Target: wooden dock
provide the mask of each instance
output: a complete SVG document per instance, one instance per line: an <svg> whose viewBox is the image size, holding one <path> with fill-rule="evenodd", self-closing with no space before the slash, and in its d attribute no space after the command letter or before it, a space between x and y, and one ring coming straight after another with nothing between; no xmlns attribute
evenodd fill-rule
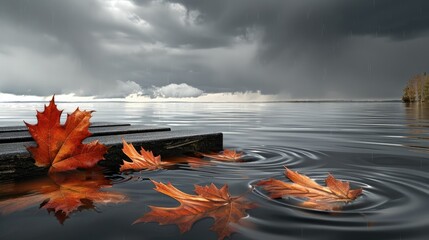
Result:
<svg viewBox="0 0 429 240"><path fill-rule="evenodd" d="M92 141L97 139L102 143L110 147L108 152L105 156L106 160L99 162L99 164L113 170L117 170L122 162L122 159L128 159L122 152L122 144L121 139L124 138L127 142L132 143L138 149L142 147L164 157L177 156L192 152L198 152L219 151L223 150L223 133L204 132L180 130L174 131L167 127L152 127L148 126L100 122L91 124L90 131L93 135L85 140L84 143ZM28 132L26 126L13 126L11 127L0 127L0 179L18 179L42 175L47 173L47 169L36 167L32 158L26 149L26 146L35 146L36 144Z"/></svg>

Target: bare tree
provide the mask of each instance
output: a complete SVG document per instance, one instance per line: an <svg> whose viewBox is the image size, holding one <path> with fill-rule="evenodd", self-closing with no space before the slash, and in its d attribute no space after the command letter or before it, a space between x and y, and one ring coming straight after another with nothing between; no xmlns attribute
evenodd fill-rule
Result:
<svg viewBox="0 0 429 240"><path fill-rule="evenodd" d="M405 88L404 87L402 99L405 102L429 102L429 76L426 75L426 73L422 73L424 74L414 76L414 77L409 80Z"/></svg>

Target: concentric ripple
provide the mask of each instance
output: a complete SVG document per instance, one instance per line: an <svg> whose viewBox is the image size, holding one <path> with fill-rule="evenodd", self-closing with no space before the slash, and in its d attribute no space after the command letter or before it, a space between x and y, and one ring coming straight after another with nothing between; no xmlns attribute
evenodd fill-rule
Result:
<svg viewBox="0 0 429 240"><path fill-rule="evenodd" d="M258 201L268 212L260 218L253 215L249 221L256 223L268 232L256 234L261 237L289 234L292 228L297 227L306 233L307 238L314 239L324 239L322 233L326 231L333 231L340 236L346 237L348 232L367 233L371 236L392 237L396 234L402 233L405 239L425 232L429 222L427 215L422 213L422 209L426 209L429 196L429 177L425 171L407 170L398 168L372 167L361 166L353 168L336 168L306 169L304 173L322 184L328 172L332 173L336 178L350 182L352 188L363 187L363 194L354 201L344 205L340 211L334 212L329 212L304 208L297 205L297 201L292 198L270 199L262 188L256 187L253 192ZM276 178L280 180L289 181L280 173ZM356 235L356 239L361 239L363 235ZM249 183L255 186L256 180ZM355 239L354 235L346 238ZM281 225L277 224L282 221Z"/></svg>
<svg viewBox="0 0 429 240"><path fill-rule="evenodd" d="M206 166L203 166L198 168L185 164L180 165L179 168L186 171L197 171L199 175L206 177L215 178L230 179L257 178L261 176L271 176L283 170L285 166L291 167L300 166L302 169L309 165L312 167L322 166L324 162L320 160L327 156L324 153L320 152L296 148L292 148L277 146L262 146L260 147L254 147L238 150L244 154L241 160L237 162L228 162L213 160Z"/></svg>
<svg viewBox="0 0 429 240"><path fill-rule="evenodd" d="M305 149L271 145L251 147L237 150L243 152L242 162L226 162L211 160L210 164L196 167L186 164L179 164L177 168L157 171L143 171L117 175L113 178L117 188L122 189L136 199L148 199L155 202L164 201L163 196L152 194L149 179L164 182L170 182L185 192L193 193L193 184L205 185L213 182L218 186L228 184L232 195L245 195L260 207L252 210L244 225L238 227L241 235L248 239L281 239L286 236L292 239L300 239L302 235L307 239L332 239L332 234L326 232L335 233L335 238L361 239L363 235L372 238L390 238L402 233L405 238L416 235L418 240L429 225L429 220L424 212L429 198L429 175L416 164L421 159L414 159L410 162L413 167L406 169L396 163L405 161L399 157L391 157L388 161L376 155L353 153L320 152ZM284 166L309 176L323 186L329 172L338 179L350 182L351 188L363 188L363 193L357 199L344 205L336 211L324 211L305 208L298 204L303 200L294 198L271 199L261 187L257 186L257 182L263 179L274 178L284 181L289 181L284 175ZM349 233L359 233L350 237Z"/></svg>

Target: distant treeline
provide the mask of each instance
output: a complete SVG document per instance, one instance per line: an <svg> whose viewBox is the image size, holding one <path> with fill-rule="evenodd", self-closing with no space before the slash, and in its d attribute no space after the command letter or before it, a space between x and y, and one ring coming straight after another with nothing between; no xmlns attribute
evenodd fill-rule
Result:
<svg viewBox="0 0 429 240"><path fill-rule="evenodd" d="M429 102L429 77L426 73L422 73L424 74L414 76L413 78L409 80L406 86L403 91L402 101L405 102Z"/></svg>

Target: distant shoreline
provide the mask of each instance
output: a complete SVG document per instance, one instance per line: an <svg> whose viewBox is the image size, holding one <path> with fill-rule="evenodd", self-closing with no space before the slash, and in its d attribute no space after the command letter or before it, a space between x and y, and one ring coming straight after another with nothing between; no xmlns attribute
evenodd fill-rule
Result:
<svg viewBox="0 0 429 240"><path fill-rule="evenodd" d="M403 102L399 99L377 100L290 100L268 101L246 101L214 102L202 101L198 102L188 101L167 101L169 100L163 101L136 101L114 100L104 100L100 99L100 100L76 101L55 101L58 103L378 103L399 102ZM43 101L39 100L35 101L27 101L0 101L0 103L45 103L48 101Z"/></svg>

